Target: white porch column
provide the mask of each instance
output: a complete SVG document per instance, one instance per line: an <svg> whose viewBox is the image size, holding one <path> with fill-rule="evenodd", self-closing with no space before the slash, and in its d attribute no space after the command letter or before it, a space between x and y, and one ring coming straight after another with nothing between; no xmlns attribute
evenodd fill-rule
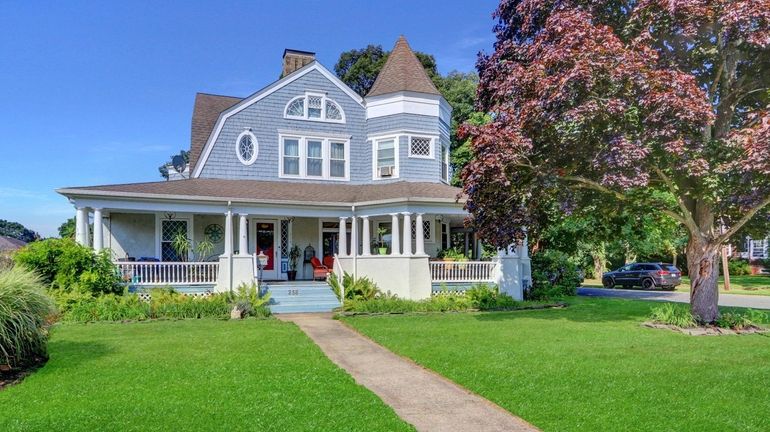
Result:
<svg viewBox="0 0 770 432"><path fill-rule="evenodd" d="M225 214L225 228L224 251L224 256L228 257L232 257L233 253L233 230L232 211L228 209L228 210Z"/></svg>
<svg viewBox="0 0 770 432"><path fill-rule="evenodd" d="M94 208L94 229L93 248L96 252L100 252L103 248L104 243L103 240L102 214L102 208Z"/></svg>
<svg viewBox="0 0 770 432"><path fill-rule="evenodd" d="M86 207L78 207L76 210L76 216L75 229L76 227L75 241L79 244L84 246L87 245L87 239L86 234L88 230L88 215Z"/></svg>
<svg viewBox="0 0 770 432"><path fill-rule="evenodd" d="M403 228L403 255L408 256L412 256L412 252L411 225L411 213L405 211L403 214L404 223Z"/></svg>
<svg viewBox="0 0 770 432"><path fill-rule="evenodd" d="M338 255L341 257L347 256L346 228L347 223L346 225L347 217L340 217L339 227L338 244Z"/></svg>
<svg viewBox="0 0 770 432"><path fill-rule="evenodd" d="M243 255L248 255L248 248L247 225L247 218L248 214L244 214L240 213L239 216L239 250L238 255L245 256Z"/></svg>
<svg viewBox="0 0 770 432"><path fill-rule="evenodd" d="M400 245L399 222L399 217L398 213L392 213L391 216L391 255L400 255Z"/></svg>
<svg viewBox="0 0 770 432"><path fill-rule="evenodd" d="M371 248L370 250L371 243L370 228L370 224L368 216L362 216L363 233L362 238L362 255L367 256L371 255Z"/></svg>
<svg viewBox="0 0 770 432"><path fill-rule="evenodd" d="M415 249L416 247L415 254L418 255L425 255L424 240L424 236L423 213L417 213L416 218L416 244Z"/></svg>
<svg viewBox="0 0 770 432"><path fill-rule="evenodd" d="M359 236L358 233L358 226L357 222L358 218L357 216L351 216L351 250L349 251L351 256L356 256L359 254L358 241Z"/></svg>

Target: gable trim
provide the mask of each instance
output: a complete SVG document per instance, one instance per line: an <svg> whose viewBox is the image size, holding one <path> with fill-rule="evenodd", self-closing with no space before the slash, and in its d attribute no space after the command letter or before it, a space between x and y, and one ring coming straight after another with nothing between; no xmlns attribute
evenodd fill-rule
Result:
<svg viewBox="0 0 770 432"><path fill-rule="evenodd" d="M354 91L317 61L313 62L262 89L229 108L221 113L215 124L214 130L210 135L203 149L192 174L192 178L198 178L202 172L203 168L207 162L214 145L218 138L227 119L284 87L313 71L317 71L325 77L354 100L360 105L365 108L364 99L356 93Z"/></svg>

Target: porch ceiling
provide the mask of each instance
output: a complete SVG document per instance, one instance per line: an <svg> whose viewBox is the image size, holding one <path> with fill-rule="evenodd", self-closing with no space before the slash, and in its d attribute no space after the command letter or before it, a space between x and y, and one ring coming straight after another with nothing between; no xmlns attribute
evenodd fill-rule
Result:
<svg viewBox="0 0 770 432"><path fill-rule="evenodd" d="M461 189L440 183L412 182L403 181L381 184L354 185L335 183L312 183L192 178L183 180L79 187L58 189L57 192L70 198L120 198L186 201L198 201L219 202L228 201L246 203L328 206L356 206L377 205L399 202L413 202L455 204L463 204L466 198L461 195Z"/></svg>

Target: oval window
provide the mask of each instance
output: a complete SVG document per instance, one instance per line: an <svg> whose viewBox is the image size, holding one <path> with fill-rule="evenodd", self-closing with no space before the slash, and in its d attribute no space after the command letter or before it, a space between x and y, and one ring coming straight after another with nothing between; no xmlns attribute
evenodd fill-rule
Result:
<svg viewBox="0 0 770 432"><path fill-rule="evenodd" d="M258 150L256 137L249 131L244 131L238 138L236 142L236 153L242 164L249 165L256 161Z"/></svg>

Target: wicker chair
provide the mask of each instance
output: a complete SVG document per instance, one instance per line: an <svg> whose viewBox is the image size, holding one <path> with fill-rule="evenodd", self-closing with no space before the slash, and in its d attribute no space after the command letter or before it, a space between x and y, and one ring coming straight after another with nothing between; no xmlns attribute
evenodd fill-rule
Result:
<svg viewBox="0 0 770 432"><path fill-rule="evenodd" d="M310 261L313 268L313 280L323 279L325 280L331 272L330 268L321 263L321 261L316 257L312 257Z"/></svg>

